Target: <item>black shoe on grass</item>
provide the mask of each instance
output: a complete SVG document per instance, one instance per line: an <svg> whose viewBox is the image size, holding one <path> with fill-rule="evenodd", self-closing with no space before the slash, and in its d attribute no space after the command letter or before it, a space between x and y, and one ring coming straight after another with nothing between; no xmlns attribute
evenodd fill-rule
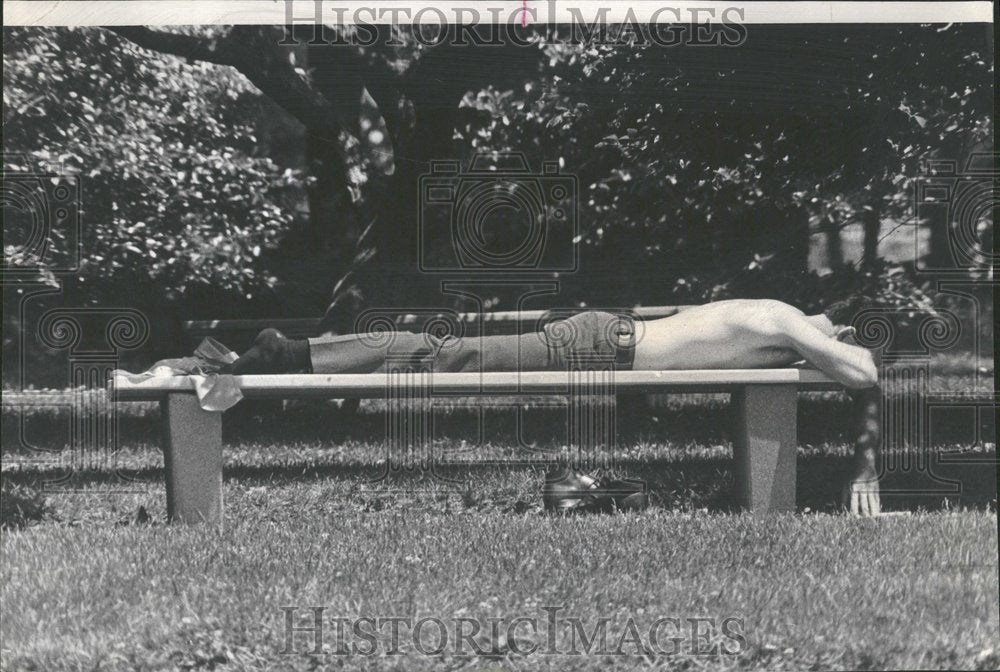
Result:
<svg viewBox="0 0 1000 672"><path fill-rule="evenodd" d="M576 470L564 468L548 473L543 488L543 501L545 509L552 512L570 513L628 511L648 509L649 501L646 483L637 479L614 479L607 477L595 477Z"/></svg>

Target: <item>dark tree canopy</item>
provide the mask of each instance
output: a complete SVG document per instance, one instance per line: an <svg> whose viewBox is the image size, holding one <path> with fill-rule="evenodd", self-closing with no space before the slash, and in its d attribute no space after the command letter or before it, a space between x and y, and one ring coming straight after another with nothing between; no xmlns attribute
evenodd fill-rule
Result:
<svg viewBox="0 0 1000 672"><path fill-rule="evenodd" d="M85 179L87 262L73 292L97 301L128 282L148 287L147 304L181 303L192 317L226 297L232 314L328 314L329 327L344 329L361 306L435 302L437 280L417 272L419 180L437 157L467 161L476 153L522 152L534 168L549 160L577 178L580 191L576 239L584 272L561 277L560 305L687 303L731 296L776 296L813 309L838 293L887 277L878 242L896 227L915 224L911 194L922 161L935 156L962 161L974 151L992 150L992 44L979 25L826 27L750 26L745 44L736 48L568 43L563 28L539 28L527 46L424 46L404 28L380 27L372 47L311 45L312 29L244 26L171 30L131 27L104 29L10 29L5 31L5 145L7 169L54 161ZM858 264L844 264L841 231L854 225L863 228L864 253ZM811 244L824 236L834 273L823 280L808 266ZM932 254L941 254L949 221L929 222ZM497 307L512 299L497 293Z"/></svg>

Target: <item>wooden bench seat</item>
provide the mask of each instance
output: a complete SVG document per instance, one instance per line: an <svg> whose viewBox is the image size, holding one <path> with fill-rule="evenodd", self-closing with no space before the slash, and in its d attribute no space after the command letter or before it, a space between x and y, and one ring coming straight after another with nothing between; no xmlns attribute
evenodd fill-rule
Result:
<svg viewBox="0 0 1000 672"><path fill-rule="evenodd" d="M783 369L715 370L614 371L608 400L621 393L731 392L735 419L734 451L737 486L744 506L753 511L795 511L797 391L840 389L839 385L816 370L787 368ZM122 378L114 379L111 394L116 402L159 400L162 411L162 446L165 455L168 515L174 521L221 523L223 516L223 491L222 414L201 410L191 376L152 378L134 384ZM389 377L385 374L248 375L236 378L246 398L290 399L295 398L386 398L418 391L432 403L435 396L459 396L574 395L595 393L580 385L582 374L566 372L494 372L486 373L443 373Z"/></svg>

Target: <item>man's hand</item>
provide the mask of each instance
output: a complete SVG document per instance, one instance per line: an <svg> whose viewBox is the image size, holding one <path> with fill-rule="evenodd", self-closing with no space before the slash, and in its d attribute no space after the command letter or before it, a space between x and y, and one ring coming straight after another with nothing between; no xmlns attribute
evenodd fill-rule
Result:
<svg viewBox="0 0 1000 672"><path fill-rule="evenodd" d="M843 507L849 510L851 514L865 516L877 516L881 514L878 478L874 469L866 465L860 470L856 470L854 475L845 486L843 494Z"/></svg>
<svg viewBox="0 0 1000 672"><path fill-rule="evenodd" d="M875 516L881 513L879 486L879 450L881 443L881 424L882 406L881 389L876 387L847 391L853 402L852 422L854 426L855 436L853 469L843 492L843 506L853 514L865 516Z"/></svg>

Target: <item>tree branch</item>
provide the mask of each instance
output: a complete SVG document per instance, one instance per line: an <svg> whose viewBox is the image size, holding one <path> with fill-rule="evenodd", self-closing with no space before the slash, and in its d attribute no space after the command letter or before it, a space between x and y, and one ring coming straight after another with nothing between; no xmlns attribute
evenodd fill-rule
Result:
<svg viewBox="0 0 1000 672"><path fill-rule="evenodd" d="M214 38L205 38L135 26L114 26L107 29L143 48L184 58L209 62L233 67L249 79L254 86L310 129L323 129L329 140L336 140L342 128L333 105L305 78L297 72L287 57L286 51L278 46L279 39L272 29L249 26L235 26L228 34Z"/></svg>
<svg viewBox="0 0 1000 672"><path fill-rule="evenodd" d="M193 60L198 60L216 63L222 65L235 65L229 36L218 38L204 38L176 33L155 30L141 26L105 26L106 29L146 49Z"/></svg>

